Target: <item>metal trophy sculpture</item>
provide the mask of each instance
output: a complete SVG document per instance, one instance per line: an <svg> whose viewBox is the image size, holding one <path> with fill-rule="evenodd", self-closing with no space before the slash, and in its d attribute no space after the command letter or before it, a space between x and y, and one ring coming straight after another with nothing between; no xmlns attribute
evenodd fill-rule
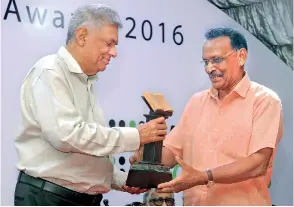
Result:
<svg viewBox="0 0 294 207"><path fill-rule="evenodd" d="M158 184L166 182L172 180L172 174L170 171L170 167L161 164L162 152L163 141L159 141L157 142L149 143L144 145L143 160L140 162L132 165L129 171L127 180L125 184L131 187L148 188L157 188ZM142 97L145 102L150 110L149 114L143 114L146 118L146 122L161 117L165 117L165 119L173 115L173 111L167 102L162 94L146 92L145 91Z"/></svg>

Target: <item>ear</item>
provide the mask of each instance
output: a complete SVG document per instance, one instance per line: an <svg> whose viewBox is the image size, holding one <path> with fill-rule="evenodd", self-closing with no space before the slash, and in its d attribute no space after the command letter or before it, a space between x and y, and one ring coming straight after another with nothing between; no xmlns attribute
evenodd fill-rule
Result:
<svg viewBox="0 0 294 207"><path fill-rule="evenodd" d="M239 58L238 56L239 61L239 65L241 66L245 66L244 65L247 59L247 50L245 48L241 48L239 51L239 56L238 54Z"/></svg>
<svg viewBox="0 0 294 207"><path fill-rule="evenodd" d="M86 44L86 40L88 33L88 29L85 27L81 27L77 29L75 35L77 43L82 47Z"/></svg>

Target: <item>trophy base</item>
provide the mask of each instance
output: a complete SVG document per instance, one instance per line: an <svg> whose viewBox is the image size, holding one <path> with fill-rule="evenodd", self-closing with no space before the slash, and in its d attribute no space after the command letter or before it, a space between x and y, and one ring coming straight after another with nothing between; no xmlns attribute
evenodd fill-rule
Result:
<svg viewBox="0 0 294 207"><path fill-rule="evenodd" d="M166 166L156 164L144 163L140 163L138 164L133 164L130 169L128 175L127 182L126 180L126 185L131 187L146 188L146 189L157 188L158 185L162 183L167 182L172 180L172 173L170 172L170 168Z"/></svg>

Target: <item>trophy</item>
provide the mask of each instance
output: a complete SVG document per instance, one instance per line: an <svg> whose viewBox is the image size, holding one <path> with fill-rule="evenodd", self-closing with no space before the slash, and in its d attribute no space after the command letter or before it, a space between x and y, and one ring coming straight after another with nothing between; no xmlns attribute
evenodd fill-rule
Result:
<svg viewBox="0 0 294 207"><path fill-rule="evenodd" d="M164 166L161 162L163 141L149 143L144 145L143 156L143 160L138 163L132 165L129 171L127 180L126 185L133 187L145 188L149 189L153 188L157 188L158 184L166 182L172 180L172 174L170 171L170 167ZM166 119L173 115L173 111L167 102L162 94L156 93L144 92L142 97L145 102L150 110L149 114L143 114L146 118L146 122L156 118L163 117Z"/></svg>

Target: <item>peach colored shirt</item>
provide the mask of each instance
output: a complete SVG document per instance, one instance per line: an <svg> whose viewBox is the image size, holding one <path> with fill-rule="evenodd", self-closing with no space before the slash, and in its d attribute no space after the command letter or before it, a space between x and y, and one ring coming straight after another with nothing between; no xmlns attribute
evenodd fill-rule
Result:
<svg viewBox="0 0 294 207"><path fill-rule="evenodd" d="M271 205L271 200L268 188L271 179L273 159L276 147L282 136L282 110L281 103L277 95L271 90L257 83L250 81L247 73L230 94L228 94L221 102L218 98L217 90L212 89L197 93L191 98L186 107L180 121L165 139L164 146L179 156L188 164L199 170L211 169L231 163L236 161L240 158L247 157L252 154L263 148L269 147L274 149L274 153L271 159L266 175L260 177L237 183L229 184L220 184L216 183L209 187L203 185L194 187L184 192L184 205Z"/></svg>

